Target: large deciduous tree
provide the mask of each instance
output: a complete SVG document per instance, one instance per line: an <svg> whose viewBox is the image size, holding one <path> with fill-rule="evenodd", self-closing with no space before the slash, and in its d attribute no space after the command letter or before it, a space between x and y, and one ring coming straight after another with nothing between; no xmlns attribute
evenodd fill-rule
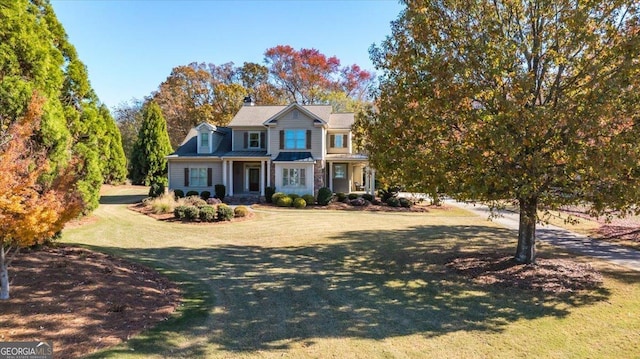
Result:
<svg viewBox="0 0 640 359"><path fill-rule="evenodd" d="M514 199L520 208L520 226L515 260L522 263L535 262L535 230L540 206L553 208L565 204L585 203L597 214L609 209L625 212L636 210L640 197L640 128L640 39L637 1L536 1L503 0L495 1L417 1L405 1L407 7L392 25L392 34L379 46L370 50L377 69L383 70L375 111L370 112L367 121L368 150L373 165L389 177L431 193L446 193L462 200L492 201Z"/></svg>
<svg viewBox="0 0 640 359"><path fill-rule="evenodd" d="M134 184L143 184L148 186L158 184L165 186L167 185L167 161L165 157L171 153L172 151L167 131L167 125L160 108L154 101L151 101L143 107L143 121L138 136L137 140L133 147L129 173Z"/></svg>
<svg viewBox="0 0 640 359"><path fill-rule="evenodd" d="M9 299L9 283L8 268L15 255L21 248L31 246L53 236L57 232L61 230L65 222L75 217L80 213L82 206L80 195L75 189L74 169L68 165L64 170L59 169L56 178L50 183L44 185L40 179L50 168L50 163L41 145L32 137L39 128L40 122L42 100L35 97L25 111L25 116L13 121L5 130L0 131L0 205L0 299Z"/></svg>
<svg viewBox="0 0 640 359"><path fill-rule="evenodd" d="M328 57L315 49L304 49L297 50L287 45L279 45L265 50L265 62L274 82L285 93L287 102L296 102L304 105L326 103L332 98L340 97L331 93L338 92L345 92L347 97L363 101L369 98L367 91L373 80L373 74L355 65L340 68L340 60L335 56Z"/></svg>

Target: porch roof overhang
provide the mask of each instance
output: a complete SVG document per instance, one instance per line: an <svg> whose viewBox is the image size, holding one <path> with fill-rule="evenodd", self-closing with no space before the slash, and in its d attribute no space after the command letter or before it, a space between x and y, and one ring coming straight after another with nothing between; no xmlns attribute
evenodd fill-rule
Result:
<svg viewBox="0 0 640 359"><path fill-rule="evenodd" d="M225 159L249 158L270 158L271 156L264 151L230 151L221 156Z"/></svg>
<svg viewBox="0 0 640 359"><path fill-rule="evenodd" d="M359 154L328 154L325 156L325 160L331 162L368 162L368 159L369 160L367 155Z"/></svg>
<svg viewBox="0 0 640 359"><path fill-rule="evenodd" d="M310 152L280 152L277 157L272 162L315 162L315 160Z"/></svg>

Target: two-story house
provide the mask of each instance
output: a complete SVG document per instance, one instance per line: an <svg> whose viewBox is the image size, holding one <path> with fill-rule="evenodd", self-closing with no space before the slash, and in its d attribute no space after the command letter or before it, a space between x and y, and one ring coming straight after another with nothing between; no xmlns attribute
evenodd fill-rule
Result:
<svg viewBox="0 0 640 359"><path fill-rule="evenodd" d="M284 193L316 194L319 188L328 187L334 191L347 193L357 191L374 192L375 171L369 168L367 156L353 152L351 128L354 122L354 113L332 113L331 106L320 105L306 106L295 104L284 106L255 106L248 100L226 127L218 127L203 122L190 131L181 145L175 152L167 157L169 166L169 190L181 189L185 192L192 190L200 192L207 190L213 194L216 183L225 185L228 196L253 195L264 196L265 188L271 186Z"/></svg>

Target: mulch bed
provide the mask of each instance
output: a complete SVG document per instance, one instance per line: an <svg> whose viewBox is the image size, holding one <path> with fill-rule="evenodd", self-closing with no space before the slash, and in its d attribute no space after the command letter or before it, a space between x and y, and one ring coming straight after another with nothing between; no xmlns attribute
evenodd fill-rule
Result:
<svg viewBox="0 0 640 359"><path fill-rule="evenodd" d="M189 224L204 225L212 225L228 223L240 222L252 219L255 215L250 210L245 217L235 217L228 221L205 222L201 222L183 221L174 217L174 214L172 213L157 214L153 212L151 207L147 206L143 203L137 203L127 206L130 210L144 214L155 219L167 222L173 222Z"/></svg>
<svg viewBox="0 0 640 359"><path fill-rule="evenodd" d="M0 341L52 341L54 345L54 357L59 358L80 357L103 348L118 344L168 318L179 305L181 296L177 286L158 273L146 267L104 254L80 248L60 246L34 251L25 251L19 254L9 268L11 288L9 300L0 302Z"/></svg>
<svg viewBox="0 0 640 359"><path fill-rule="evenodd" d="M553 259L537 258L535 265L525 265L516 263L512 255L501 253L475 253L467 255L461 255L449 260L446 266L453 271L461 275L471 278L474 282L484 285L494 285L504 287L511 287L554 294L596 289L602 285L602 275L588 264L580 263L566 259Z"/></svg>
<svg viewBox="0 0 640 359"><path fill-rule="evenodd" d="M443 204L439 206L433 205L417 204L409 208L399 207L393 207L386 205L375 205L371 204L367 206L353 206L349 204L341 202L333 202L326 206L314 205L308 205L303 209L319 209L334 210L357 211L370 211L393 212L414 212L421 213L428 212L432 210L447 210L451 208ZM273 204L268 204L257 204L250 206L253 208L280 208L285 209L287 208L279 207ZM296 210L296 209L291 207L291 209Z"/></svg>

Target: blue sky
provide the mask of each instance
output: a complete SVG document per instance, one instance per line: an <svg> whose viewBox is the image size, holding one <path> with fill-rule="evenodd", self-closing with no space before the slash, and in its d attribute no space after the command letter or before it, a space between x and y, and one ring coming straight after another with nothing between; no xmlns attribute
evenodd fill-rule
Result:
<svg viewBox="0 0 640 359"><path fill-rule="evenodd" d="M373 43L380 44L390 32L390 22L396 18L403 7L395 0L271 1L157 0L51 0L56 15L66 30L70 41L77 49L80 59L87 65L91 83L101 101L111 108L125 101L149 95L170 74L172 67L197 62L220 64L231 61L239 65L246 61L262 63L265 49L281 44L299 48L315 48L327 56L337 56L343 65L357 64L368 70L374 70L367 51Z"/></svg>

